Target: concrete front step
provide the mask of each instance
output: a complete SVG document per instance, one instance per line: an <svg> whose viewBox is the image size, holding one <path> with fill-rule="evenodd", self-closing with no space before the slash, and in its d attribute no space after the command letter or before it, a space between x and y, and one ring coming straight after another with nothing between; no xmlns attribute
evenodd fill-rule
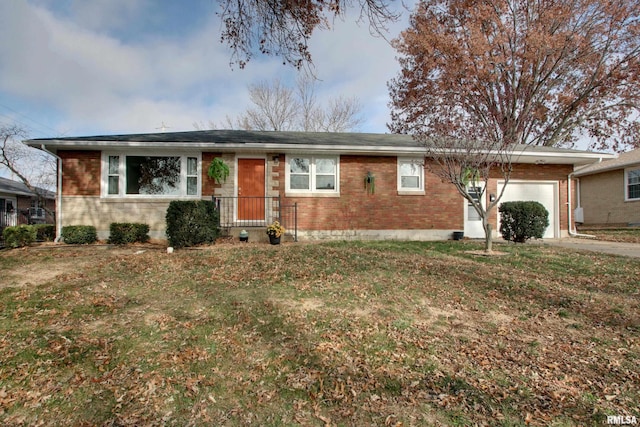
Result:
<svg viewBox="0 0 640 427"><path fill-rule="evenodd" d="M249 242L269 243L269 237L266 233L266 227L232 227L222 231L229 236L234 238L234 240L239 240L239 235L242 230L246 230L249 236ZM293 237L286 235L281 237L281 242L288 242L293 241Z"/></svg>

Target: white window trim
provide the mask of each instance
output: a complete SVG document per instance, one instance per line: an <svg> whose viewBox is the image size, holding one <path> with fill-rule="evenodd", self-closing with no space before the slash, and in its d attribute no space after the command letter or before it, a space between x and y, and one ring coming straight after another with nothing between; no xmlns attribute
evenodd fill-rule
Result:
<svg viewBox="0 0 640 427"><path fill-rule="evenodd" d="M640 197L638 198L630 198L629 195L629 172L636 171L640 172L640 167L631 167L633 168L629 168L625 169L624 174L624 200L629 202L640 201Z"/></svg>
<svg viewBox="0 0 640 427"><path fill-rule="evenodd" d="M202 162L201 153L197 152L155 152L133 151L115 152L102 152L101 165L101 197L107 199L149 199L153 200L166 199L200 199L202 191ZM165 157L180 157L180 194L175 195L161 194L126 194L126 156L142 156ZM109 160L109 156L119 156L119 194L108 194ZM187 157L193 157L197 159L197 190L195 195L187 195Z"/></svg>
<svg viewBox="0 0 640 427"><path fill-rule="evenodd" d="M324 155L317 155L300 154L296 155L286 155L285 162L285 195L288 197L339 197L340 193L340 156ZM293 158L306 158L310 160L310 190L290 189L290 160ZM316 177L315 165L317 159L331 159L335 160L336 168L335 175L335 189L315 189Z"/></svg>
<svg viewBox="0 0 640 427"><path fill-rule="evenodd" d="M41 206L41 204L38 199L32 199L31 201L31 205L29 209L29 214L31 218L37 219L41 219L45 218L45 210L43 206Z"/></svg>
<svg viewBox="0 0 640 427"><path fill-rule="evenodd" d="M425 195L425 181L424 158L419 158L397 157L397 190L399 195ZM419 175L420 179L419 184L419 188L403 188L402 186L401 165L407 163L412 163L416 165L420 170Z"/></svg>

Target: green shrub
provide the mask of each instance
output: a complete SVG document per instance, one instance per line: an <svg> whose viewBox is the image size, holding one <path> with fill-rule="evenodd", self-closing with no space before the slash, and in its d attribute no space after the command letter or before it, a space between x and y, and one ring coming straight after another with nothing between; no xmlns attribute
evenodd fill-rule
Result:
<svg viewBox="0 0 640 427"><path fill-rule="evenodd" d="M112 244L121 245L138 242L143 243L149 241L149 232L150 228L148 224L138 223L110 223L110 236L108 241Z"/></svg>
<svg viewBox="0 0 640 427"><path fill-rule="evenodd" d="M56 236L56 226L52 224L38 224L33 226L35 229L37 234L36 239L38 241L54 241Z"/></svg>
<svg viewBox="0 0 640 427"><path fill-rule="evenodd" d="M78 226L66 226L62 228L61 236L64 242L68 244L89 244L93 243L97 241L97 232L95 226L76 225Z"/></svg>
<svg viewBox="0 0 640 427"><path fill-rule="evenodd" d="M167 209L166 218L166 232L169 245L176 248L193 246L205 243L214 243L219 234L219 213L215 208L215 204L211 201L172 201Z"/></svg>
<svg viewBox="0 0 640 427"><path fill-rule="evenodd" d="M542 238L546 229L549 225L549 216L548 212L543 205L538 202L532 201L516 201L512 202L505 202L500 205L499 210L501 215L500 232L505 240L522 243L533 237L538 238Z"/></svg>
<svg viewBox="0 0 640 427"><path fill-rule="evenodd" d="M20 225L16 226L6 227L3 232L3 236L6 246L12 248L16 248L20 247L27 246L36 241L36 230L33 226L27 225Z"/></svg>

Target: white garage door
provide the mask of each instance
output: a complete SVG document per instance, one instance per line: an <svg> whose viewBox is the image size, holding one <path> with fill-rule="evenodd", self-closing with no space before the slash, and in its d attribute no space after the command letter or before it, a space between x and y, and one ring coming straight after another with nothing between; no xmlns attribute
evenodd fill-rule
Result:
<svg viewBox="0 0 640 427"><path fill-rule="evenodd" d="M508 201L536 201L542 204L546 208L549 213L549 227L545 230L544 238L554 238L559 237L559 233L558 226L559 222L558 213L558 183L555 181L509 181L506 188L500 203ZM499 182L498 191L500 192L504 184ZM500 219L498 217L498 232L499 234Z"/></svg>

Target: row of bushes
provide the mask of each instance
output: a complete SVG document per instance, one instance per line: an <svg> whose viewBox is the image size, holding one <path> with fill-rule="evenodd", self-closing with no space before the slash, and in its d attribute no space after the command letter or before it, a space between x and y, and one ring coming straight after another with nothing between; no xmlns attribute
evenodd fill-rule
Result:
<svg viewBox="0 0 640 427"><path fill-rule="evenodd" d="M6 246L13 248L27 246L37 241L53 241L55 238L55 225L25 225L6 227L3 232L3 236ZM143 243L149 241L149 226L146 224L134 223L112 223L110 226L110 236L108 242L117 245L141 242ZM68 244L91 244L97 242L97 229L93 226L78 225L74 226L66 226L62 228L61 235L62 240Z"/></svg>
<svg viewBox="0 0 640 427"><path fill-rule="evenodd" d="M3 238L7 247L15 248L25 246L37 241L53 241L55 238L55 225L45 224L38 224L36 225L23 225L7 227L3 230Z"/></svg>
<svg viewBox="0 0 640 427"><path fill-rule="evenodd" d="M169 245L176 248L193 246L205 243L213 243L219 235L219 213L212 201L172 201L167 209L166 218L167 227L166 232ZM523 242L532 237L541 238L549 224L548 213L544 206L537 202L503 202L499 209L501 216L500 232L506 241ZM55 225L22 225L5 228L3 235L6 245L13 248L25 246L37 241L52 241L55 237ZM147 242L149 238L149 225L140 223L111 223L109 243L119 245L140 242ZM64 242L70 244L90 244L97 241L97 232L95 227L91 226L78 225L62 227L61 236Z"/></svg>
<svg viewBox="0 0 640 427"><path fill-rule="evenodd" d="M144 243L149 241L149 232L150 228L148 224L138 223L110 223L110 235L108 241L111 244L121 245L133 243ZM66 226L62 228L61 236L63 241L68 244L89 244L97 242L97 232L94 226L79 225L75 226Z"/></svg>
<svg viewBox="0 0 640 427"><path fill-rule="evenodd" d="M219 214L213 201L172 201L167 209L166 218L167 227L166 232L169 245L176 248L186 247L215 242L220 233ZM55 237L55 225L22 225L14 227L7 227L3 234L6 245L13 248L26 246L36 241L52 241ZM149 240L150 225L139 223L110 223L110 230L109 243L119 245L140 242L144 243ZM94 226L80 225L64 226L61 231L62 240L68 244L91 244L97 242L97 231Z"/></svg>
<svg viewBox="0 0 640 427"><path fill-rule="evenodd" d="M167 209L166 218L167 227L166 232L169 245L176 248L193 246L205 243L213 243L219 235L219 213L212 201L172 201ZM500 205L501 222L500 231L506 241L523 242L532 237L541 238L549 224L548 213L544 206L537 202L506 202ZM22 225L14 227L8 227L4 230L3 237L7 246L14 248L28 245L36 241L52 241L55 237L55 225ZM140 242L147 242L149 238L149 225L140 223L111 223L109 243L119 245ZM91 226L78 225L62 227L61 236L64 242L70 244L90 244L97 241L97 232L95 227Z"/></svg>

